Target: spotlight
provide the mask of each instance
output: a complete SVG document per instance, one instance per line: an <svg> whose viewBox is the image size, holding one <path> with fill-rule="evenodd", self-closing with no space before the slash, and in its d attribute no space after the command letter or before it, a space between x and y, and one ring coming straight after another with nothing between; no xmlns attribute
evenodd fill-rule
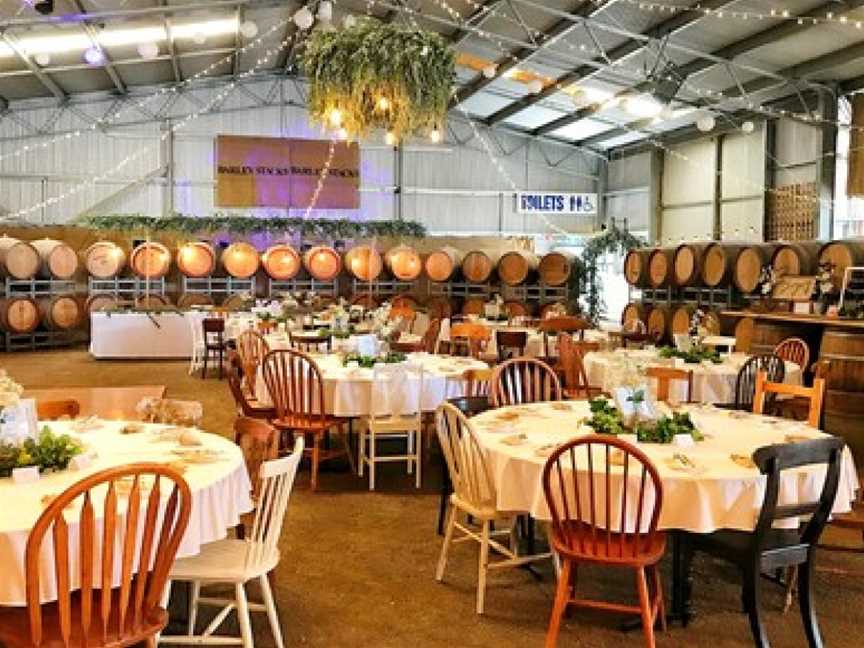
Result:
<svg viewBox="0 0 864 648"><path fill-rule="evenodd" d="M37 0L32 3L35 10L41 14L46 15L53 13L54 9L54 0Z"/></svg>

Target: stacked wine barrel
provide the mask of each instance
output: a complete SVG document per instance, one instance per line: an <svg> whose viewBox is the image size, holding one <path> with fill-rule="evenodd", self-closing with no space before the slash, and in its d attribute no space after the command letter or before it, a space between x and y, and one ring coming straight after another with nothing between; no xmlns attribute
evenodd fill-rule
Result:
<svg viewBox="0 0 864 648"><path fill-rule="evenodd" d="M19 281L31 280L70 281L75 277L79 267L78 255L67 243L51 239L42 239L28 242L3 235L0 239L0 276ZM27 294L10 291L0 301L0 330L12 334L29 334L39 329L51 331L68 331L76 328L82 322L82 306L73 294L52 294L34 297Z"/></svg>

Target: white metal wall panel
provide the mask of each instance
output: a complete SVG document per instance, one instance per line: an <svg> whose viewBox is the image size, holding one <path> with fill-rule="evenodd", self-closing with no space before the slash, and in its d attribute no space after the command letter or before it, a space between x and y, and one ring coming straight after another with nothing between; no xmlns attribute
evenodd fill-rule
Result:
<svg viewBox="0 0 864 648"><path fill-rule="evenodd" d="M711 138L670 147L673 152L664 153L664 164L662 182L662 201L664 206L713 200L715 173L715 152L716 142Z"/></svg>
<svg viewBox="0 0 864 648"><path fill-rule="evenodd" d="M761 196L764 191L765 159L764 148L764 135L761 127L749 134L731 134L724 137L722 149L722 172L721 195L722 199L756 196Z"/></svg>
<svg viewBox="0 0 864 648"><path fill-rule="evenodd" d="M682 241L693 240L711 239L713 226L713 205L664 209L662 215L660 241L664 244L676 244Z"/></svg>
<svg viewBox="0 0 864 648"><path fill-rule="evenodd" d="M650 194L648 188L640 190L617 194L607 195L605 204L606 216L614 219L620 223L626 218L627 228L631 231L643 231L649 229L650 213Z"/></svg>
<svg viewBox="0 0 864 648"><path fill-rule="evenodd" d="M820 154L821 134L817 127L790 120L782 119L777 121L775 140L775 186L780 186L799 183L812 182L816 180L817 168L815 161Z"/></svg>
<svg viewBox="0 0 864 648"><path fill-rule="evenodd" d="M607 174L607 187L610 191L640 187L644 187L648 185L650 178L651 153L646 152L610 161Z"/></svg>

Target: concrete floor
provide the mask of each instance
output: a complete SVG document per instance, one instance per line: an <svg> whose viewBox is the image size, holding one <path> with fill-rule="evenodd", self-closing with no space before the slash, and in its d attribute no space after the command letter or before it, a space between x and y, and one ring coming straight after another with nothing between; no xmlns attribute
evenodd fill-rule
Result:
<svg viewBox="0 0 864 648"><path fill-rule="evenodd" d="M444 584L436 583L433 576L441 541L435 533L438 499L438 457L431 466L427 465L423 492L415 491L396 465L382 468L378 491L369 493L365 482L337 463L320 475L319 493L309 493L307 469L300 472L289 509L282 544L282 560L273 577L287 645L325 646L434 647L542 646L554 584L549 564L542 566L540 582L524 570L503 570L490 576L485 616L474 615L477 550L469 543L455 547ZM205 430L230 436L234 410L226 383L187 376L185 362L96 362L83 350L6 354L0 365L26 387L165 384L171 397L201 400L205 411ZM736 573L726 565L698 557L694 569L694 605L698 618L686 629L676 627L658 637L658 645L720 648L752 645L746 618L739 610L739 588ZM816 581L816 599L826 645L834 647L864 646L864 578L821 573ZM641 632L622 633L618 628L621 617L578 611L565 621L559 645L597 648L642 645ZM783 648L806 645L796 608L782 616L782 593L766 582L763 605L772 646ZM587 593L633 601L635 592L631 573L594 569L579 573ZM842 565L864 573L863 558L822 554L819 564ZM253 618L257 646L273 646L265 618ZM171 608L182 609L182 590ZM855 542L854 536L840 536L841 541Z"/></svg>

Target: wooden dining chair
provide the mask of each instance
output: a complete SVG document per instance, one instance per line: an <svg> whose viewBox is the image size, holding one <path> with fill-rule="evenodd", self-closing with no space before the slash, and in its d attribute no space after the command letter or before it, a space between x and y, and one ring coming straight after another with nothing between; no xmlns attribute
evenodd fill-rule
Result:
<svg viewBox="0 0 864 648"><path fill-rule="evenodd" d="M284 519L303 450L303 438L297 438L291 455L262 462L256 475L261 493L250 532L245 539L228 538L203 545L199 554L177 560L169 573L169 584L174 581L191 583L187 631L186 635L160 636L160 643L177 643L189 645L223 645L239 644L246 648L255 648L250 612L266 612L276 648L283 648L284 644L280 622L268 576L280 562L279 540L282 535ZM222 608L200 635L195 633L199 607L207 605ZM235 609L240 632L240 639L214 634ZM233 598L218 596L218 589L213 595L201 596L202 587L211 585L220 586L233 585ZM249 582L256 582L263 598L262 604L248 601L246 587Z"/></svg>
<svg viewBox="0 0 864 648"><path fill-rule="evenodd" d="M236 347L236 352L242 364L244 376L244 384L250 394L255 394L255 385L258 369L263 358L270 350L269 345L263 335L257 331L249 330L245 330L235 339Z"/></svg>
<svg viewBox="0 0 864 648"><path fill-rule="evenodd" d="M234 421L234 441L241 449L248 474L252 483L252 500L257 509L261 493L261 467L264 462L279 458L279 444L280 436L277 429L264 420L239 415ZM246 527L250 528L254 520L254 508L253 511L241 515L241 523L235 527L236 536L241 539L245 538Z"/></svg>
<svg viewBox="0 0 864 648"><path fill-rule="evenodd" d="M235 403L238 416L262 420L269 420L275 417L275 409L271 407L261 407L258 403L244 388L244 380L245 372L241 360L236 352L229 351L228 362L228 385Z"/></svg>
<svg viewBox="0 0 864 648"><path fill-rule="evenodd" d="M451 508L436 572L436 581L442 582L451 545L462 540L474 540L480 544L476 609L478 614L484 613L487 574L490 569L518 566L549 558L550 553L519 556L516 532L516 518L514 513L497 511L497 490L489 467L468 418L450 403L443 403L436 409L436 429L440 445L443 451L454 491L450 498ZM459 514L471 516L480 529L479 533L459 521ZM493 562L489 560L490 550L503 555L503 560ZM496 538L502 535L509 536L509 546L499 543ZM493 523L502 523L506 526L493 531ZM460 534L460 538L453 538L456 531Z"/></svg>
<svg viewBox="0 0 864 648"><path fill-rule="evenodd" d="M693 402L693 371L689 369L666 367L651 366L646 369L646 377L657 380L657 385L655 394L656 400L667 403L671 403L674 401L670 397L670 391L673 381L677 381L684 382L686 386L686 396L685 403L689 403Z"/></svg>
<svg viewBox="0 0 864 648"><path fill-rule="evenodd" d="M550 358L552 355L550 348L550 336L562 333L578 334L579 340L584 339L584 331L593 328L592 324L584 318L577 316L557 316L544 319L539 323L539 329L543 335L543 355Z"/></svg>
<svg viewBox="0 0 864 648"><path fill-rule="evenodd" d="M497 350L497 360L500 363L512 358L524 356L527 343L527 332L523 331L517 331L495 330L495 338Z"/></svg>
<svg viewBox="0 0 864 648"><path fill-rule="evenodd" d="M329 353L331 349L331 336L319 336L317 332L309 333L301 333L289 332L289 342L291 349L306 353Z"/></svg>
<svg viewBox="0 0 864 648"><path fill-rule="evenodd" d="M263 361L263 375L277 415L270 422L281 432L289 436L301 434L312 439L311 447L305 446L304 453L311 459L311 490L317 490L319 466L321 462L345 456L354 471L353 458L344 429L347 420L326 414L325 406L324 381L320 369L310 356L295 349L270 351ZM344 449L322 448L321 441L332 429L341 433Z"/></svg>
<svg viewBox="0 0 864 648"><path fill-rule="evenodd" d="M496 367L491 380L490 393L492 403L494 407L502 407L512 405L561 400L562 394L560 382L556 374L548 364L532 358L517 358L504 362Z"/></svg>
<svg viewBox="0 0 864 648"><path fill-rule="evenodd" d="M401 330L410 332L413 328L414 323L416 319L416 312L413 307L405 305L400 305L391 307L388 317L389 320L401 320Z"/></svg>
<svg viewBox="0 0 864 648"><path fill-rule="evenodd" d="M754 643L757 648L766 648L770 645L760 612L761 574L796 567L798 575L799 605L808 646L814 647L823 645L814 605L812 587L816 548L832 510L837 494L844 441L837 437L827 437L803 442L771 445L760 448L753 453L753 461L766 479L762 504L754 531L722 530L707 534L687 533L682 538L683 581L689 591L689 573L693 552L703 552L731 563L742 573L742 597L749 620ZM784 472L821 464L826 467L819 499L810 502L779 503ZM776 528L776 522L791 519L799 523L794 529Z"/></svg>
<svg viewBox="0 0 864 648"><path fill-rule="evenodd" d="M734 402L727 404L717 404L718 407L743 411L752 412L755 392L756 378L759 371L765 371L769 382L782 383L785 376L785 364L783 360L772 354L751 355L739 370L736 379L734 397ZM772 409L775 400L772 393L766 401L767 409Z"/></svg>
<svg viewBox="0 0 864 648"><path fill-rule="evenodd" d="M225 330L225 319L220 317L206 318L202 320L203 346L203 358L201 378L206 378L209 360L214 358L218 363L218 378L221 380L223 376L225 349L226 348L224 336Z"/></svg>
<svg viewBox="0 0 864 648"><path fill-rule="evenodd" d="M773 351L773 354L785 361L797 364L804 373L809 368L810 351L809 347L803 339L795 337L785 339L776 345Z"/></svg>
<svg viewBox="0 0 864 648"><path fill-rule="evenodd" d="M36 405L37 420L55 420L65 418L76 418L80 413L80 405L78 401L74 399L57 400L45 401L37 400Z"/></svg>
<svg viewBox="0 0 864 648"><path fill-rule="evenodd" d="M572 336L566 333L561 333L558 337L558 347L561 370L564 378L563 393L565 398L577 400L594 398L602 393L602 387L590 386L584 364L584 357L587 352L598 351L600 347L599 343L593 343L574 340Z"/></svg>
<svg viewBox="0 0 864 648"><path fill-rule="evenodd" d="M821 378L814 379L812 387L807 387L782 383L768 382L766 371L759 371L757 375L753 405L753 412L757 414L764 414L769 394L786 395L794 397L805 398L809 400L809 408L807 420L808 425L818 429L820 425L825 389L825 380Z"/></svg>
<svg viewBox="0 0 864 648"><path fill-rule="evenodd" d="M0 643L8 648L35 648L41 646L86 646L90 648L133 645L144 642L155 648L155 637L166 625L169 615L160 604L169 572L186 529L192 506L191 492L186 482L177 471L158 463L137 463L96 472L72 485L49 503L37 520L28 537L24 557L27 607L0 607ZM43 576L51 568L56 578L56 602L41 603L46 591L50 591L43 582ZM42 548L47 534L51 539L50 549ZM74 519L78 530L69 531Z"/></svg>
<svg viewBox="0 0 864 648"><path fill-rule="evenodd" d="M466 322L462 322L451 325L450 340L451 352L455 355L463 355L473 357L479 359L485 351L491 336L491 330L487 327L481 324Z"/></svg>
<svg viewBox="0 0 864 648"><path fill-rule="evenodd" d="M483 368L481 369L468 369L462 375L465 385L464 396L471 397L489 396L491 381L494 371L490 368Z"/></svg>
<svg viewBox="0 0 864 648"><path fill-rule="evenodd" d="M569 606L640 615L646 646L655 647L654 627L658 620L665 631L665 609L658 565L665 552L666 535L657 528L663 501L663 486L656 467L641 450L611 435L590 435L568 441L553 452L546 461L542 475L544 494L551 516L551 545L562 561L545 646L549 648L556 646L562 618ZM639 605L635 606L577 597L577 572L580 565L596 565L635 570Z"/></svg>
<svg viewBox="0 0 864 648"><path fill-rule="evenodd" d="M402 342L398 341L389 343L391 350L406 353L418 352L435 353L441 326L441 321L438 319L432 319L420 341L412 342Z"/></svg>

